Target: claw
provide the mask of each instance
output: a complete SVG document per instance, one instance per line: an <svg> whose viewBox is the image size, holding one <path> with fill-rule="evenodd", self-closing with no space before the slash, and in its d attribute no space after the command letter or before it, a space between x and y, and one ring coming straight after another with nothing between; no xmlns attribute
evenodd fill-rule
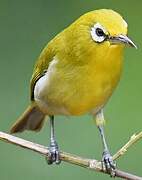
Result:
<svg viewBox="0 0 142 180"><path fill-rule="evenodd" d="M46 159L48 164L50 165L54 163L56 164L60 164L61 162L60 158L60 154L59 149L57 144L51 144L49 148L49 154L47 158Z"/></svg>
<svg viewBox="0 0 142 180"><path fill-rule="evenodd" d="M103 156L102 165L104 170L105 169L109 174L110 172L111 177L115 177L115 174L116 164L113 160L112 157L108 151L104 151Z"/></svg>

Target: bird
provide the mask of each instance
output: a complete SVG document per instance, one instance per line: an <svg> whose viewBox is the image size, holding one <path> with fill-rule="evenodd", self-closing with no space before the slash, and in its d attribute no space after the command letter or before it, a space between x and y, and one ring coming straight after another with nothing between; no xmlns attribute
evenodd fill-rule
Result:
<svg viewBox="0 0 142 180"><path fill-rule="evenodd" d="M32 77L30 83L30 103L26 110L12 126L9 132L14 133L22 132L25 130L39 131L43 126L45 118L48 116L50 120L50 131L49 156L47 160L48 164L58 164L61 162L60 157L60 149L55 136L55 128L54 130L55 123L54 118L56 115L69 116L78 116L88 114L93 117L99 130L103 146L102 161L105 167L108 172L114 172L116 166L113 160L107 144L104 129L105 120L103 110L106 104L117 86L120 79L123 65L123 55L124 47L127 46L137 48L133 41L128 36L128 27L127 23L120 14L110 9L99 9L88 12L81 16L74 22L58 34L51 40L46 45L39 56L35 64Z"/></svg>

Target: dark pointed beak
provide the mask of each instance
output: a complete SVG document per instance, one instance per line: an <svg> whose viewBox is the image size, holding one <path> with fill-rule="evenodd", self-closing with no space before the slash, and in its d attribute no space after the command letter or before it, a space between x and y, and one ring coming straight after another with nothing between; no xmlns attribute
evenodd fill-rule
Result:
<svg viewBox="0 0 142 180"><path fill-rule="evenodd" d="M114 44L123 44L127 45L131 47L133 47L137 49L137 47L132 40L125 35L119 35L117 36L111 36L108 38L111 43Z"/></svg>

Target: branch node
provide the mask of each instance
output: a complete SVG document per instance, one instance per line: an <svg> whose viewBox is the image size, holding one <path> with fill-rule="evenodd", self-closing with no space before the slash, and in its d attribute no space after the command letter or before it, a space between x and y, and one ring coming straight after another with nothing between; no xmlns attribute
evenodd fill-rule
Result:
<svg viewBox="0 0 142 180"><path fill-rule="evenodd" d="M92 160L90 160L89 163L89 167L90 169L101 170L101 162L98 161L94 159Z"/></svg>

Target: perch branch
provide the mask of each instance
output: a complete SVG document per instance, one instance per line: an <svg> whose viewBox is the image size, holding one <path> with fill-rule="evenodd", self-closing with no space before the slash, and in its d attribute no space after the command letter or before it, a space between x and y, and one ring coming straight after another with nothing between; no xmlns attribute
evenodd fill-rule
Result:
<svg viewBox="0 0 142 180"><path fill-rule="evenodd" d="M132 135L129 141L116 153L113 157L114 160L119 158L119 157L123 155L127 152L128 148L137 142L138 140L142 139L142 132L140 132L140 133Z"/></svg>
<svg viewBox="0 0 142 180"><path fill-rule="evenodd" d="M48 147L46 147L42 145L37 144L26 140L13 136L3 132L0 132L0 140L19 146L23 148L25 148L36 152L47 157L48 157L49 152ZM60 159L66 162L83 167L88 169L93 170L104 173L109 174L109 173L102 169L101 161L100 163L98 160L92 159L88 159L84 158L71 154L65 152L61 152L60 155ZM142 180L142 177L139 177L132 174L130 174L126 172L116 169L115 171L116 177L125 178L123 179L132 180ZM133 136L133 141L129 146L128 144L126 148L125 146L127 145L123 146L127 149L129 147L140 138L136 136ZM116 153L116 155L113 156L114 158L115 159L119 157L117 154L123 154L121 153Z"/></svg>

